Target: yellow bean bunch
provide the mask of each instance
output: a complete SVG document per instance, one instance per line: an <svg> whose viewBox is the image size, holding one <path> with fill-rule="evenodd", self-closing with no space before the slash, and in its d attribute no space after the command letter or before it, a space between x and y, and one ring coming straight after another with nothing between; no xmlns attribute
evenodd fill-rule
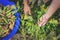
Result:
<svg viewBox="0 0 60 40"><path fill-rule="evenodd" d="M10 11L14 9L14 6L10 6L12 7L6 7L0 8L0 37L3 37L7 35L8 33L9 35L9 33L13 28L14 24L16 17L15 19L14 13L18 11L19 10L12 11Z"/></svg>

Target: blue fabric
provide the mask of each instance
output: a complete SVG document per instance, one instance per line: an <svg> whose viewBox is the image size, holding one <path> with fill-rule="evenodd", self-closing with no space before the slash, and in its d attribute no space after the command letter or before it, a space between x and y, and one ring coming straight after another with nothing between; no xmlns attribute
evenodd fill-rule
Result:
<svg viewBox="0 0 60 40"><path fill-rule="evenodd" d="M11 5L9 6L14 5L15 5L14 2L10 2L9 0L0 0L0 4L2 4L4 6Z"/></svg>
<svg viewBox="0 0 60 40"><path fill-rule="evenodd" d="M14 36L18 30L18 29L20 25L20 13L18 12L14 14L16 18L13 30L7 35L4 37L0 38L0 40L8 40ZM14 5L15 5L14 2L10 2L9 0L0 0L0 4L2 4L4 6L11 5L9 6ZM19 9L17 8L15 9L13 9L15 10ZM12 10L12 11L13 11L13 10Z"/></svg>

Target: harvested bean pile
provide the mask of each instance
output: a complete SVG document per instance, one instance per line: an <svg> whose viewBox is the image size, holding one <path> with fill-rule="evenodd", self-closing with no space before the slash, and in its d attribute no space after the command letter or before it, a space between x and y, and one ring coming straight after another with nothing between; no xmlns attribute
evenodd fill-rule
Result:
<svg viewBox="0 0 60 40"><path fill-rule="evenodd" d="M13 28L14 24L16 17L15 19L14 13L17 12L16 10L12 11L14 8L14 6L10 7L0 7L0 37L3 37L7 35L8 33L9 35L9 33Z"/></svg>

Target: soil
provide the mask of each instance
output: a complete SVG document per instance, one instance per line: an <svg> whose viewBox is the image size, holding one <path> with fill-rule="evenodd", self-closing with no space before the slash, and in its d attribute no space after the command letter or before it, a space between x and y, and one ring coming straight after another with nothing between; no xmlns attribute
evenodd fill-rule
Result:
<svg viewBox="0 0 60 40"><path fill-rule="evenodd" d="M22 35L19 33L18 33L12 38L10 39L12 40L23 40Z"/></svg>

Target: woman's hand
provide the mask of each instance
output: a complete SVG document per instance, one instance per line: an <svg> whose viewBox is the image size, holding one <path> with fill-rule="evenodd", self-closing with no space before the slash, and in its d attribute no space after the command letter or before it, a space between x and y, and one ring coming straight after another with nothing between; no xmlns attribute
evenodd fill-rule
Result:
<svg viewBox="0 0 60 40"><path fill-rule="evenodd" d="M30 14L28 15L31 15L31 11L29 5L28 4L28 0L24 0L24 7L23 11L24 9L24 14L26 15Z"/></svg>
<svg viewBox="0 0 60 40"><path fill-rule="evenodd" d="M38 18L38 23L39 27L44 26L47 22L49 18L48 14L44 14L39 20Z"/></svg>
<svg viewBox="0 0 60 40"><path fill-rule="evenodd" d="M24 5L24 14L26 15L30 14L28 15L31 15L31 11L29 5Z"/></svg>
<svg viewBox="0 0 60 40"><path fill-rule="evenodd" d="M38 24L40 27L45 25L49 19L54 13L60 6L60 0L53 0L50 6L49 7L49 8L46 14L45 14L38 20Z"/></svg>

